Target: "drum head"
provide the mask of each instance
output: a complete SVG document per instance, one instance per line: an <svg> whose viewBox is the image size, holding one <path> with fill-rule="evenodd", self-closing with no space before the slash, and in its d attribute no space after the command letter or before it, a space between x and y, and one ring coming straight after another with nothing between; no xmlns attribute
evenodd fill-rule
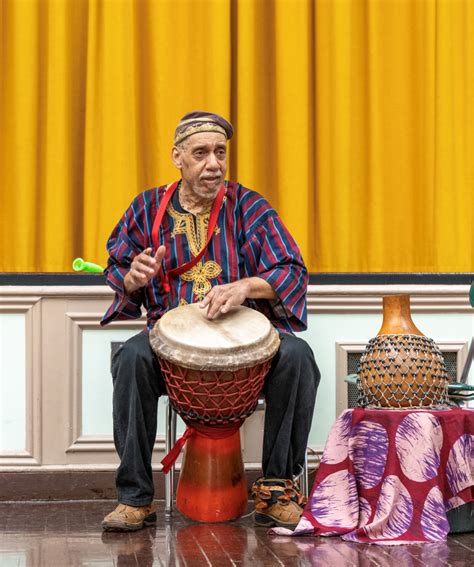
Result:
<svg viewBox="0 0 474 567"><path fill-rule="evenodd" d="M275 354L279 347L280 339L278 333L264 315L252 309L242 306L234 308L228 313L210 321L206 315L208 309L202 309L197 303L178 307L167 312L155 325L150 334L150 341L152 348L157 355L183 367L201 370L230 370L249 367L269 359Z"/></svg>

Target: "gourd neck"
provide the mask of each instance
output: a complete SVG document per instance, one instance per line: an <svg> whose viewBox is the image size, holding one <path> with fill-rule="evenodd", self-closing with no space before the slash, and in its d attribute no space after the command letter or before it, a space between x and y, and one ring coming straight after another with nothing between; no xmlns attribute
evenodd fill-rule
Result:
<svg viewBox="0 0 474 567"><path fill-rule="evenodd" d="M383 297L383 323L377 335L396 334L408 334L424 336L422 332L418 329L412 320L410 309L410 295L391 295Z"/></svg>

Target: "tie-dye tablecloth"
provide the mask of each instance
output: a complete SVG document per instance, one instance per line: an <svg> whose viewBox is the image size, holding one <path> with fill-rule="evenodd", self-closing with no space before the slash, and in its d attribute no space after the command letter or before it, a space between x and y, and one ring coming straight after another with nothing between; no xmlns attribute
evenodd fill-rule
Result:
<svg viewBox="0 0 474 567"><path fill-rule="evenodd" d="M449 529L446 511L474 500L474 411L460 408L436 411L426 410L368 410L359 408L344 411L331 429L310 497L302 518L292 535L341 535L346 541L394 544L445 540ZM276 529L272 533L288 534L290 530Z"/></svg>

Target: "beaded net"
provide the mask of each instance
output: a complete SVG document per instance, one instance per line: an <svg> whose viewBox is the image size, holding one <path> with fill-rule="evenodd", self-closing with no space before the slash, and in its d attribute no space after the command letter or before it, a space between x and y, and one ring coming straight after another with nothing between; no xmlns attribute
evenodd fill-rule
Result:
<svg viewBox="0 0 474 567"><path fill-rule="evenodd" d="M258 364L253 367L235 370L201 371L178 366L161 357L160 363L165 379L168 395L172 405L187 424L193 426L197 424L208 425L234 425L237 429L248 416L253 413L257 405L259 396L262 390L265 378L271 364L271 359Z"/></svg>
<svg viewBox="0 0 474 567"><path fill-rule="evenodd" d="M440 350L433 340L427 337L415 335L380 335L370 340L360 360L358 386L359 394L358 405L363 407L396 408L423 408L448 405L448 377L443 357Z"/></svg>

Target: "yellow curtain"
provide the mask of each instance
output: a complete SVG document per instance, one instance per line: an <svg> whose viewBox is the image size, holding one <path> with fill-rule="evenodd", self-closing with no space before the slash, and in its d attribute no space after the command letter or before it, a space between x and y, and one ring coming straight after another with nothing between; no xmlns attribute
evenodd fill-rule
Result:
<svg viewBox="0 0 474 567"><path fill-rule="evenodd" d="M169 161L174 126L183 114L196 108L220 112L233 122L237 133L230 145L230 177L264 194L276 208L299 243L310 271L474 271L474 2L467 0L120 0L3 0L1 4L0 185L1 271L70 271L71 261L76 255L106 265L105 242L111 230L137 192L174 180L178 174Z"/></svg>

